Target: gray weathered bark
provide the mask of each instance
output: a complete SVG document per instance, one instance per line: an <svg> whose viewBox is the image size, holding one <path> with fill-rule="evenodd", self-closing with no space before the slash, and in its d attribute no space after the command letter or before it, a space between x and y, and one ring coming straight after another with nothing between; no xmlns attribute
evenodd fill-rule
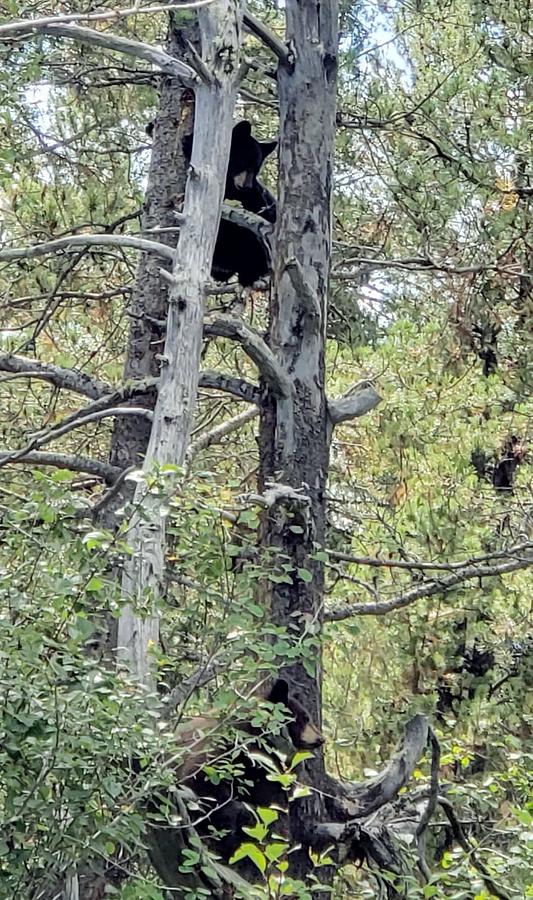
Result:
<svg viewBox="0 0 533 900"><path fill-rule="evenodd" d="M328 426L324 362L331 238L331 201L337 69L338 13L336 0L286 1L286 37L293 54L293 66L280 66L278 75L280 118L280 182L278 223L275 238L274 286L271 307L270 346L291 388L286 394L276 397L266 384L262 413L261 436L261 490L266 483L278 480L296 489L304 488L310 500L309 511L291 509L290 503L274 505L264 517L262 543L289 558L294 568L292 585L272 585L271 601L273 619L296 636L321 629L324 577L322 564L311 558L317 544L323 544L325 528L325 488L328 469ZM308 821L323 821L327 816L321 794L314 794L291 805L291 831L294 838L302 841ZM316 649L316 677L311 677L300 662L290 666L290 676L319 722L320 718L320 657ZM310 862L305 846L300 853L290 855L295 875L303 876L310 870ZM323 761L318 755L309 768L309 775L317 786L323 775ZM305 569L312 573L312 582L299 578L296 570ZM304 528L300 535L290 530L294 523Z"/></svg>
<svg viewBox="0 0 533 900"><path fill-rule="evenodd" d="M141 225L144 234L154 228L161 229L157 240L175 248L176 234L162 229L176 227L176 201L184 195L187 172L187 164L181 151L181 138L191 130L195 94L175 77L164 77L161 84L160 104L156 119L147 189ZM161 276L161 260L152 254L144 253L140 259L131 302L131 322L123 381L158 377L164 337L161 325L166 319L169 285ZM141 464L147 449L152 424L140 417L116 422L112 439L110 462L121 468ZM171 20L167 49L175 57L180 51L180 35ZM155 393L145 396L145 404L150 408L154 406ZM191 30L189 39L196 38Z"/></svg>
<svg viewBox="0 0 533 900"><path fill-rule="evenodd" d="M184 225L181 229L169 291L166 337L158 394L148 448L142 469L147 475L156 466L183 463L190 437L196 405L203 331L204 299L210 272L222 204L229 152L234 104L239 78L239 60L242 12L238 0L217 0L199 12L202 60L211 74L209 83L202 82L196 89L195 134L191 163L192 173L187 182L183 212ZM161 514L159 498L149 493L142 482L135 492L134 504L140 511L134 513L129 530L129 542L133 552L124 565L122 584L122 594L133 602L123 610L119 621L117 643L120 657L128 663L132 672L144 683L150 682L149 647L158 643L160 623L156 614L140 617L134 609L136 601L157 596L164 577L165 517ZM217 134L217 143L212 140L212 134Z"/></svg>

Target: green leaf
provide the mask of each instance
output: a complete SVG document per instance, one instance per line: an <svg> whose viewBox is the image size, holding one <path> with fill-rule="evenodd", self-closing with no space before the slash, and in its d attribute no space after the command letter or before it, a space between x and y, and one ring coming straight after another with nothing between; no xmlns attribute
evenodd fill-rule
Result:
<svg viewBox="0 0 533 900"><path fill-rule="evenodd" d="M265 848L265 854L269 862L274 862L290 849L290 845L286 843L280 842L273 842L268 844Z"/></svg>
<svg viewBox="0 0 533 900"><path fill-rule="evenodd" d="M103 589L106 583L103 579L96 576L93 576L87 584L85 588L87 592L97 592Z"/></svg>
<svg viewBox="0 0 533 900"><path fill-rule="evenodd" d="M279 815L277 811L267 807L258 807L256 811L259 816L263 822L267 825L271 824L279 818Z"/></svg>
<svg viewBox="0 0 533 900"><path fill-rule="evenodd" d="M290 771L294 770L299 764L307 759L313 758L314 754L308 751L298 751L292 758L290 765L289 770Z"/></svg>
<svg viewBox="0 0 533 900"><path fill-rule="evenodd" d="M262 842L267 835L268 829L266 825L262 823L256 823L256 825L252 827L247 826L243 826L242 831L259 842Z"/></svg>
<svg viewBox="0 0 533 900"><path fill-rule="evenodd" d="M310 583L313 579L313 573L305 568L297 568L297 574L301 581L306 583Z"/></svg>
<svg viewBox="0 0 533 900"><path fill-rule="evenodd" d="M254 863L262 874L265 873L267 865L267 859L260 849L255 845L251 843L243 843L236 851L234 855L230 858L229 863L233 864L243 859L248 858Z"/></svg>

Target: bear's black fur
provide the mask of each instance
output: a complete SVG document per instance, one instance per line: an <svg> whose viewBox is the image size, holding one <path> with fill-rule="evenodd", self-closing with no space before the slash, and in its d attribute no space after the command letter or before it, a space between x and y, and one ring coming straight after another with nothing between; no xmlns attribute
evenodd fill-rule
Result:
<svg viewBox="0 0 533 900"><path fill-rule="evenodd" d="M238 200L246 211L253 212L272 224L276 221L276 200L266 187L259 182L257 176L266 157L271 154L277 145L277 141L260 142L251 135L251 125L247 120L234 125L225 188L225 199ZM246 226L222 218L215 248L211 275L218 281L227 282L236 272L240 285L249 286L267 274L270 267L270 247L266 237L262 237ZM183 139L183 150L187 161L191 158L193 137L192 133Z"/></svg>
<svg viewBox="0 0 533 900"><path fill-rule="evenodd" d="M222 218L220 224L215 247L211 273L214 279L221 282L227 282L234 274L238 275L239 283L243 286L250 286L260 279L268 274L270 266L270 248L266 237L263 239L252 230L231 220Z"/></svg>
<svg viewBox="0 0 533 900"><path fill-rule="evenodd" d="M190 753L177 772L179 785L192 791L188 807L189 816L197 832L208 845L224 862L228 862L239 846L247 839L242 826L254 826L255 820L252 809L257 806L287 808L289 794L275 778L281 769L276 747L282 741L284 754L291 756L296 749L315 749L323 743L324 739L307 710L291 692L287 680L277 679L264 700L269 703L282 705L291 718L285 727L289 740L280 735L280 726L273 726L272 734L265 734L265 729L248 721L241 722L238 729L241 739L238 743L224 736L216 737L217 728L223 723L215 718L199 718L183 725L177 735L180 745L190 748ZM243 877L253 878L253 867L244 860L237 868ZM168 847L171 829L164 825L164 839ZM155 835L159 829L157 825L152 829Z"/></svg>
<svg viewBox="0 0 533 900"><path fill-rule="evenodd" d="M260 215L268 221L274 222L276 217L276 202L274 196L256 179L265 160L276 148L277 140L261 142L251 135L251 122L244 120L233 127L224 198L239 201L245 209ZM189 134L183 140L183 149L186 160L190 161L192 151L193 135Z"/></svg>

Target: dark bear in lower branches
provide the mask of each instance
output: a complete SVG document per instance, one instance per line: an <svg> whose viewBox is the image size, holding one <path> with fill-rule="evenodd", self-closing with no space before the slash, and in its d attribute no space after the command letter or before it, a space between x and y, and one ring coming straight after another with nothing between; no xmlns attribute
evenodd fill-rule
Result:
<svg viewBox="0 0 533 900"><path fill-rule="evenodd" d="M283 706L284 718L291 717L285 726L281 726L281 717L274 718L266 734L264 726L248 720L238 723L239 742L222 734L217 737L217 728L223 724L219 718L198 717L180 727L177 733L178 744L191 750L176 773L180 788L190 788L190 799L187 805L190 819L197 832L218 857L226 864L240 845L248 839L242 828L255 825L254 807L275 807L283 811L288 805L289 794L276 778L282 771L280 756L291 758L296 750L311 750L323 745L324 738L305 707L292 693L287 681L279 678L263 699L268 703ZM162 826L164 832L161 836L170 854L179 855L178 847L172 848L170 826ZM244 859L236 868L243 877L252 878L258 872ZM157 835L157 826L151 829ZM178 838L183 841L183 831Z"/></svg>
<svg viewBox="0 0 533 900"><path fill-rule="evenodd" d="M277 141L260 142L251 135L251 124L247 121L242 121L233 128L224 199L239 201L244 209L257 215L271 223L276 221L277 206L274 196L258 180L258 175L266 157L271 154L277 145ZM226 282L236 273L241 286L249 286L269 273L271 257L270 244L266 234L260 235L245 225L222 218L215 248L211 275L218 281ZM186 159L191 160L193 134L186 136L183 141L183 148Z"/></svg>
<svg viewBox="0 0 533 900"><path fill-rule="evenodd" d="M250 286L268 274L270 267L271 254L267 236L260 236L249 228L234 222L228 219L222 218L220 224L214 251L211 273L214 279L221 282L227 282L233 275L237 274L239 282L244 287Z"/></svg>

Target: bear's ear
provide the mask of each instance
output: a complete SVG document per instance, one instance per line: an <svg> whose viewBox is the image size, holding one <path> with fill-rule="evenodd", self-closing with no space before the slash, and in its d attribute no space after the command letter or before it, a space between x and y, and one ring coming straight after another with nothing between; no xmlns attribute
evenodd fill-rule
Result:
<svg viewBox="0 0 533 900"><path fill-rule="evenodd" d="M278 703L286 705L288 703L289 695L289 687L288 682L284 679L277 679L274 684L267 699L270 703Z"/></svg>
<svg viewBox="0 0 533 900"><path fill-rule="evenodd" d="M183 152L186 159L190 160L192 152L193 139L193 135L192 133L183 137L182 144Z"/></svg>
<svg viewBox="0 0 533 900"><path fill-rule="evenodd" d="M259 146L261 151L263 160L272 153L274 152L278 145L278 140L274 140L270 141L259 142Z"/></svg>
<svg viewBox="0 0 533 900"><path fill-rule="evenodd" d="M235 125L233 129L232 135L232 139L240 139L247 138L251 136L251 132L252 126L250 122L246 120L243 120Z"/></svg>

